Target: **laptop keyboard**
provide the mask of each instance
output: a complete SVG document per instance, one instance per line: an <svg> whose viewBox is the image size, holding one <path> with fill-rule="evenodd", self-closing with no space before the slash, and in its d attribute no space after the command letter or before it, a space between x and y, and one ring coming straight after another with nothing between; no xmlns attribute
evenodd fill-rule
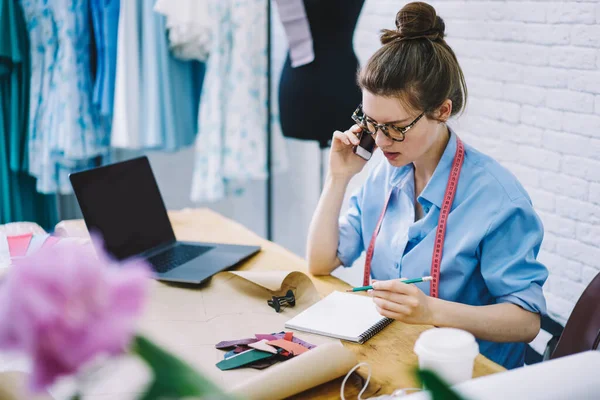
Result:
<svg viewBox="0 0 600 400"><path fill-rule="evenodd" d="M204 246L197 246L181 244L177 244L177 245L153 256L148 258L147 260L154 268L155 272L163 273L179 266L191 260L212 249L214 247Z"/></svg>

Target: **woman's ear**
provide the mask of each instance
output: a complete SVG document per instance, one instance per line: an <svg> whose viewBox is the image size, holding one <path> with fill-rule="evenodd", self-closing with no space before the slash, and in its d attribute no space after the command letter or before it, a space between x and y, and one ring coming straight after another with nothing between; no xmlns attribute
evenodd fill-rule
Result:
<svg viewBox="0 0 600 400"><path fill-rule="evenodd" d="M450 99L446 99L438 109L436 112L436 119L441 122L445 123L450 117L452 113L452 102Z"/></svg>

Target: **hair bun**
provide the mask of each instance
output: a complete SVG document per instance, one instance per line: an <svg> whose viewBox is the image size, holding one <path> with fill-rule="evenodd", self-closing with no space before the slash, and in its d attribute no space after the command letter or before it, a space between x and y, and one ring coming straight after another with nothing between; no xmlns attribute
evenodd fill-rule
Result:
<svg viewBox="0 0 600 400"><path fill-rule="evenodd" d="M435 8L428 4L423 2L412 2L404 6L396 15L396 31L384 30L381 39L382 45L393 40L407 40L425 38L433 41L438 40L443 40L445 33L445 25L443 19L436 14Z"/></svg>

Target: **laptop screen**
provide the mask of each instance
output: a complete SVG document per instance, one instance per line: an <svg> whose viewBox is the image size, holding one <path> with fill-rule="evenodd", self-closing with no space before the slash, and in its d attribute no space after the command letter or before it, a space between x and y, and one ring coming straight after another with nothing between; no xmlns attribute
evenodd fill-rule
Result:
<svg viewBox="0 0 600 400"><path fill-rule="evenodd" d="M159 189L147 157L142 157L98 168L71 174L70 179L89 232L95 231L100 233L104 239L106 250L119 260L133 256L162 244L173 242L175 238Z"/></svg>

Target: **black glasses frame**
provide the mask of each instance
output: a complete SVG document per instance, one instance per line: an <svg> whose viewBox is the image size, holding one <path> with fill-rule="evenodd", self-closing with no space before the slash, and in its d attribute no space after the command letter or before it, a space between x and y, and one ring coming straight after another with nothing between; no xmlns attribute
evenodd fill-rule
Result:
<svg viewBox="0 0 600 400"><path fill-rule="evenodd" d="M396 142L400 142L404 141L406 132L416 125L417 122L424 116L425 112L422 113L408 125L404 127L399 127L392 124L379 124L365 114L362 108L362 104L360 104L354 112L352 118L360 127L368 132L372 135L376 135L377 131L381 129L385 136ZM390 135L389 129L392 129L400 134L402 138L395 138ZM376 129L372 132L368 127L369 123Z"/></svg>

